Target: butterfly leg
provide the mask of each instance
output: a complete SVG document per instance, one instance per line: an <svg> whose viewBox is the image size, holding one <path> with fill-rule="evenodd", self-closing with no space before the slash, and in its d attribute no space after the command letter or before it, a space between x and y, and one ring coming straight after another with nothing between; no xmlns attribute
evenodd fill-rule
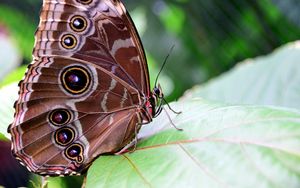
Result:
<svg viewBox="0 0 300 188"><path fill-rule="evenodd" d="M160 114L162 111L162 102L160 102L160 104L158 106L157 110L156 110L154 118L156 118L159 114L160 116Z"/></svg>
<svg viewBox="0 0 300 188"><path fill-rule="evenodd" d="M153 117L157 117L162 111L163 110L165 111L168 118L172 126L176 129L180 131L183 131L183 129L177 127L173 122L169 114L166 110L163 105L164 102L172 112L178 115L179 114L183 113L181 112L177 112L171 108L171 107L165 99L164 97L160 97L159 105L158 105L156 113L155 111L155 116Z"/></svg>
<svg viewBox="0 0 300 188"><path fill-rule="evenodd" d="M113 154L116 155L121 155L128 152L131 153L135 151L136 150L137 140L137 136L135 136L135 138L129 143L118 152ZM133 147L133 149L131 150L128 149L130 148Z"/></svg>
<svg viewBox="0 0 300 188"><path fill-rule="evenodd" d="M141 118L139 121L139 123L136 123L135 128L135 130L134 139L126 145L124 145L126 146L119 151L120 152L115 153L115 155L121 155L127 152L131 153L135 151L137 147L138 139L138 134L139 130L141 127L142 126L149 123L150 121L151 123L151 119L147 118L149 119L145 122L142 122ZM130 151L129 148L132 148Z"/></svg>
<svg viewBox="0 0 300 188"><path fill-rule="evenodd" d="M173 113L177 114L181 114L183 112L180 111L178 112L171 108L171 107L167 101L166 102L165 98L162 98L162 99L164 102Z"/></svg>
<svg viewBox="0 0 300 188"><path fill-rule="evenodd" d="M175 129L179 131L183 131L183 129L177 127L173 122L170 116L167 111L163 106L162 108L165 112L171 124Z"/></svg>

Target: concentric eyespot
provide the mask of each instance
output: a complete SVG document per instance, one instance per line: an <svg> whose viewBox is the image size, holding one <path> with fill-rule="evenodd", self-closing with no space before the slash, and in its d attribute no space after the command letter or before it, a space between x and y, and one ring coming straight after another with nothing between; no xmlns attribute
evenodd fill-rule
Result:
<svg viewBox="0 0 300 188"><path fill-rule="evenodd" d="M70 122L71 118L72 117L70 112L68 110L62 109L58 109L53 111L52 111L49 116L49 120L53 125L58 126L62 126Z"/></svg>
<svg viewBox="0 0 300 188"><path fill-rule="evenodd" d="M82 4L87 5L91 3L92 3L93 0L77 0L78 2Z"/></svg>
<svg viewBox="0 0 300 188"><path fill-rule="evenodd" d="M65 127L67 128L62 128L57 130L55 134L55 139L56 143L62 146L65 146L69 144L74 140L75 136L75 131L70 128L69 128Z"/></svg>
<svg viewBox="0 0 300 188"><path fill-rule="evenodd" d="M65 150L65 154L70 160L74 160L78 163L82 163L83 161L83 147L79 144L75 143L70 146Z"/></svg>
<svg viewBox="0 0 300 188"><path fill-rule="evenodd" d="M76 32L81 32L85 30L87 26L87 22L85 18L81 16L74 16L71 20L70 25L71 29L75 31Z"/></svg>
<svg viewBox="0 0 300 188"><path fill-rule="evenodd" d="M73 49L77 44L77 40L75 36L70 34L66 34L65 36L64 34L61 40L61 44L64 48L69 49Z"/></svg>
<svg viewBox="0 0 300 188"><path fill-rule="evenodd" d="M72 94L81 94L85 92L89 87L91 83L91 78L89 72L84 68L80 66L71 66L73 67L69 67L62 72L61 77L61 81L63 85L63 88L68 92Z"/></svg>

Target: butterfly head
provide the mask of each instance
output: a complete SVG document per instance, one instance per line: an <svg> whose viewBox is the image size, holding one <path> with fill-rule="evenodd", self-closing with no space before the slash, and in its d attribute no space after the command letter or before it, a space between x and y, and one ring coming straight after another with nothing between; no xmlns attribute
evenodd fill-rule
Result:
<svg viewBox="0 0 300 188"><path fill-rule="evenodd" d="M161 86L160 85L159 83L158 85L154 87L152 93L154 98L155 97L157 99L162 99L164 97Z"/></svg>
<svg viewBox="0 0 300 188"><path fill-rule="evenodd" d="M160 84L158 84L158 85L154 87L149 98L148 99L146 103L147 111L153 116L151 117L155 117L160 113L162 105L162 101L164 96Z"/></svg>

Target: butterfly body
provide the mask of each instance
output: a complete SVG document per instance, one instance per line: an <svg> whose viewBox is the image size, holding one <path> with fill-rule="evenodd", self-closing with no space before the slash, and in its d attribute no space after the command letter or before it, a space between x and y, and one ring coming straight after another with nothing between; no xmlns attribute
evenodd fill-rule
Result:
<svg viewBox="0 0 300 188"><path fill-rule="evenodd" d="M159 111L161 106L157 107L159 97L156 87L156 92L150 92L149 75L144 51L134 26L123 4L118 0L44 0L38 29L35 34L35 46L33 52L33 62L28 68L26 75L20 83L19 99L15 102L15 119L8 129L12 136L12 152L15 157L32 172L42 175L56 176L71 175L78 175L86 171L89 166L99 155L107 153L114 153L120 150L135 138L136 134L143 124L149 123Z"/></svg>

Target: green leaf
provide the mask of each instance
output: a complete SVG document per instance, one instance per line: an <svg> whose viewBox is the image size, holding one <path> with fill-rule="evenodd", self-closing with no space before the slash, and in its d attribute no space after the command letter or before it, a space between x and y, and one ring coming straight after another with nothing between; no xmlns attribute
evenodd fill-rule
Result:
<svg viewBox="0 0 300 188"><path fill-rule="evenodd" d="M17 69L12 72L7 76L5 78L0 84L0 89L3 86L10 84L14 82L19 82L22 78L24 76L26 69L27 71L27 66L21 66L21 67Z"/></svg>
<svg viewBox="0 0 300 188"><path fill-rule="evenodd" d="M81 187L83 177L79 176L70 176L68 177L52 177L47 179L48 183L48 188L66 188L70 187L74 188Z"/></svg>
<svg viewBox="0 0 300 188"><path fill-rule="evenodd" d="M18 88L17 83L13 83L13 84L8 85L1 88L0 91L0 118L0 134L4 135L6 138L10 138L10 136L7 132L7 128L10 123L12 123L13 119L14 111L13 105L16 100L17 100L18 94Z"/></svg>
<svg viewBox="0 0 300 188"><path fill-rule="evenodd" d="M0 140L5 140L11 136L7 133L7 128L10 123L12 123L13 119L14 111L13 105L16 100L17 100L18 96L18 89L19 91L18 84L17 84L24 74L26 68L27 67L23 66L14 71L5 78L3 82L0 83L0 118Z"/></svg>
<svg viewBox="0 0 300 188"><path fill-rule="evenodd" d="M271 54L264 57L261 57L244 61L232 70L225 74L203 85L195 87L186 93L184 98L201 97L206 99L220 101L235 104L255 104L272 105L288 107L300 109L300 68L299 64L300 54L300 41L299 41L280 48Z"/></svg>
<svg viewBox="0 0 300 188"><path fill-rule="evenodd" d="M4 134L0 133L0 141L8 141L8 139ZM2 131L3 131L3 130L2 129Z"/></svg>
<svg viewBox="0 0 300 188"><path fill-rule="evenodd" d="M100 156L92 165L88 172L87 179L87 187L207 187L211 188L218 187L262 187L266 188L283 187L296 188L300 187L300 112L291 110L268 107L246 106L228 106L207 102L197 99L173 103L172 107L177 110L181 110L182 114L177 116L168 111L174 123L185 131L178 131L173 128L164 112L150 124L144 125L139 135L143 139L138 144L135 152L117 156Z"/></svg>
<svg viewBox="0 0 300 188"><path fill-rule="evenodd" d="M0 82L2 81L4 77L21 64L21 57L17 49L17 46L13 40L5 33L2 33L0 30L0 56L1 57L0 62ZM0 24L0 29L3 29ZM1 24L1 20L0 22Z"/></svg>
<svg viewBox="0 0 300 188"><path fill-rule="evenodd" d="M23 76L26 69L26 66L22 66L8 75L0 84L0 118L0 140L8 140L10 137L8 133L7 132L7 128L10 123L12 123L13 119L14 110L13 105L16 100L17 100L18 94L18 90L17 81L21 80L22 76Z"/></svg>

